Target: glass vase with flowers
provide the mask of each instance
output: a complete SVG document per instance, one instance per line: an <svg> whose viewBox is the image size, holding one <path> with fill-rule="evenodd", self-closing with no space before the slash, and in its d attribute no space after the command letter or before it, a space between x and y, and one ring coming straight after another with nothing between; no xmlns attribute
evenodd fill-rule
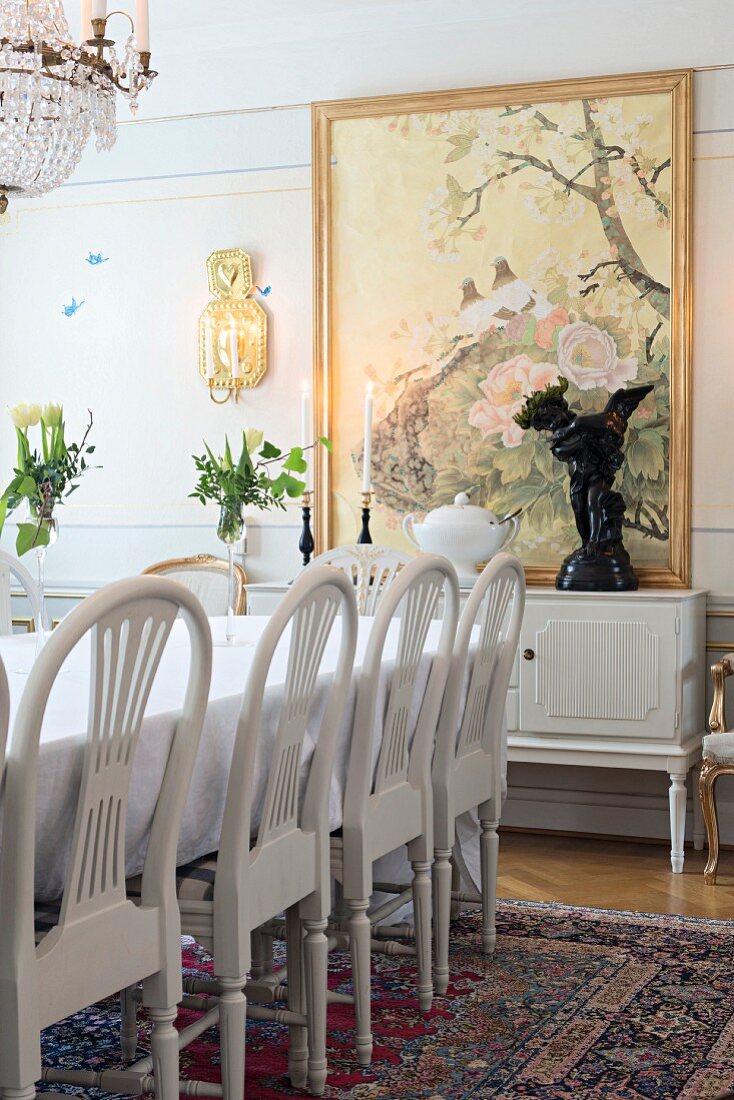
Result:
<svg viewBox="0 0 734 1100"><path fill-rule="evenodd" d="M47 549L55 544L58 534L57 506L61 504L78 488L79 480L90 467L87 458L94 453L95 447L87 442L93 425L92 412L80 443L67 443L63 407L59 404L50 403L42 407L36 404L19 404L8 410L16 430L17 442L17 461L12 478L0 499L0 534L8 516L25 505L25 517L17 526L16 551L19 557L35 549L37 560L40 613L39 644L43 644L46 619L45 610L45 562ZM40 449L32 443L30 431L37 427L40 434Z"/></svg>
<svg viewBox="0 0 734 1100"><path fill-rule="evenodd" d="M305 453L313 447L293 447L287 452L264 440L264 432L248 428L242 435L241 451L235 459L229 441L226 435L222 454L218 458L205 441L205 455L192 456L200 478L190 496L204 504L213 503L219 506L217 535L227 548L229 572L226 645L237 645L234 618L234 549L245 537L244 508L249 507L265 510L272 508L285 509L287 500L300 498L306 483L299 477L309 469ZM321 438L316 442L330 449L331 445L327 439Z"/></svg>

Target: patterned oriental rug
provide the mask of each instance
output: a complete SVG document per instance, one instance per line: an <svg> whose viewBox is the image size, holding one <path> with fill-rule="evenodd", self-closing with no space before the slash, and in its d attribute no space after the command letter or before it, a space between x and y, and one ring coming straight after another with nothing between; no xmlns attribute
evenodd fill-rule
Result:
<svg viewBox="0 0 734 1100"><path fill-rule="evenodd" d="M498 914L498 948L493 960L485 961L479 953L479 923L475 914L462 919L454 930L453 979L447 998L436 998L431 1016L421 1017L414 1002L414 960L380 956L373 961L375 1057L370 1071L356 1069L352 1054L352 1015L349 1007L334 1006L329 1009L329 1081L325 1095L333 1100L457 1100L461 1098L611 1100L715 1100L734 1085L734 923L585 909L548 904L500 902ZM100 1068L117 1064L119 1016L115 1002L108 1002L45 1032L44 1059L50 1064ZM306 1095L290 1088L286 1075L287 1028L248 1021L247 1100L263 1100ZM182 1075L219 1081L217 1034L211 1029L182 1054ZM193 974L209 972L209 960L199 945L185 946L186 971ZM331 957L331 985L349 992L348 958L337 954ZM146 1049L146 1024L141 1020L141 1046Z"/></svg>

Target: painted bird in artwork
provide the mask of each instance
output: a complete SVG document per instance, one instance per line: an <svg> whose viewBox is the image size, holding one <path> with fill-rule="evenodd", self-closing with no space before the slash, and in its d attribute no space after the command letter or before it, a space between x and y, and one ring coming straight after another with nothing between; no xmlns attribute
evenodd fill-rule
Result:
<svg viewBox="0 0 734 1100"><path fill-rule="evenodd" d="M96 254L90 252L86 260L87 263L92 266L97 266L102 264L108 262L109 257L103 257L101 252Z"/></svg>
<svg viewBox="0 0 734 1100"><path fill-rule="evenodd" d="M520 312L531 313L540 320L551 312L552 306L543 296L531 288L529 284L519 279L511 269L505 256L499 256L494 261L495 277L491 291L492 299L498 306L497 316L506 321Z"/></svg>
<svg viewBox="0 0 734 1100"><path fill-rule="evenodd" d="M65 317L73 317L80 308L85 304L85 299L77 303L76 299L72 296L71 304L62 307L62 312Z"/></svg>

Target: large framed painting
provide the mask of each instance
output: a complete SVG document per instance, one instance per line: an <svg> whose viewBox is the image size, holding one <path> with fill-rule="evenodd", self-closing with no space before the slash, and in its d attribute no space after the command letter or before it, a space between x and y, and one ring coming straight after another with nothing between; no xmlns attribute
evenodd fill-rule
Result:
<svg viewBox="0 0 734 1100"><path fill-rule="evenodd" d="M500 516L522 508L516 548L532 583L551 583L562 558L579 544L568 494L567 470L550 453L546 439L514 422L525 396L562 376L569 383L567 399L576 412L601 411L615 389L650 382L655 385L630 420L624 465L616 482L626 501L625 542L642 584L689 584L690 269L691 72L677 71L314 104L316 375L322 430L333 441L333 452L320 469L316 506L320 548L354 540L358 526L363 446L363 400L368 384L374 397L372 533L374 541L408 550L401 528L406 513L423 514L464 492Z"/></svg>

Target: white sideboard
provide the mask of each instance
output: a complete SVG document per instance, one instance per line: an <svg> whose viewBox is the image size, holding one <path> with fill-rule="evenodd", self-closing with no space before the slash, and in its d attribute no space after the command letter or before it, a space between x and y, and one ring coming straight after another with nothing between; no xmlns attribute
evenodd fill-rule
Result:
<svg viewBox="0 0 734 1100"><path fill-rule="evenodd" d="M507 701L508 759L514 762L663 771L670 777L669 797L672 871L680 873L683 867L688 772L699 763L705 724L705 668L706 592L680 589L645 589L628 593L575 593L529 588L518 656ZM270 582L248 585L248 613L269 615L288 587L285 583ZM698 796L694 788L694 847L702 848L704 835Z"/></svg>

